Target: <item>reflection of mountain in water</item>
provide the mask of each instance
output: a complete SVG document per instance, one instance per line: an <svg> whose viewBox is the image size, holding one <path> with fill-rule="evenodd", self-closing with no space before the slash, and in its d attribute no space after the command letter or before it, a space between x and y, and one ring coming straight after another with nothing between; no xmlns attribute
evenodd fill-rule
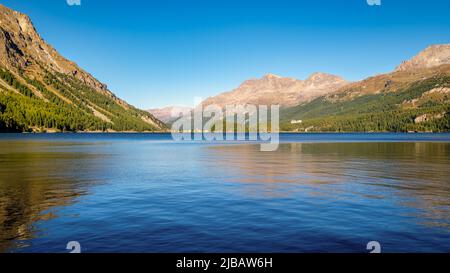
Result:
<svg viewBox="0 0 450 273"><path fill-rule="evenodd" d="M404 143L301 143L281 144L278 151L267 153L260 152L260 145L235 145L211 147L207 152L217 160L212 160L213 167L225 169L225 173L230 174L230 182L246 183L248 191L244 193L254 196L289 197L298 190L315 197L337 198L357 198L388 199L402 202L401 206L417 208L423 218L431 219L426 224L437 225L450 228L450 185L448 177L448 167L450 163L450 143Z"/></svg>
<svg viewBox="0 0 450 273"><path fill-rule="evenodd" d="M97 156L84 153L69 152L71 144L62 145L36 142L15 142L1 141L0 147L0 253L20 246L26 241L31 239L40 231L35 228L34 224L39 221L44 221L57 217L54 210L55 208L71 204L76 198L86 194L87 186L95 180L88 177L84 177L83 173L95 173L93 161ZM51 152L46 149L51 146L56 151Z"/></svg>

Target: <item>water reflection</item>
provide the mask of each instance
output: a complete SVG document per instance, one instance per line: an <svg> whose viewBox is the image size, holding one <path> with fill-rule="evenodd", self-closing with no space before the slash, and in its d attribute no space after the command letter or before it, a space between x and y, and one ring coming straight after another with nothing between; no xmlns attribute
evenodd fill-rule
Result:
<svg viewBox="0 0 450 273"><path fill-rule="evenodd" d="M209 156L215 159L209 161L210 168L225 169L225 179L230 182L238 182L246 185L241 190L246 194L252 196L282 197L287 198L298 195L299 190L302 194L334 200L361 198L376 201L382 199L396 200L399 206L416 208L417 219L422 219L423 224L442 227L450 231L450 180L447 169L450 165L450 143L439 143L413 142L411 143L293 143L281 144L278 151L267 153L261 153L258 145L238 145L210 147L207 151Z"/></svg>
<svg viewBox="0 0 450 273"><path fill-rule="evenodd" d="M367 240L380 239L386 251L448 251L450 246L450 182L447 174L450 161L450 142L366 143L283 143L277 152L260 153L259 145L206 145L195 143L184 144L160 141L154 136L138 136L118 138L114 135L94 135L40 136L26 140L21 135L15 140L0 140L0 252L64 252L67 240L82 240L83 249L88 252L319 252L365 251ZM62 138L51 141L47 138Z"/></svg>
<svg viewBox="0 0 450 273"><path fill-rule="evenodd" d="M89 178L86 174L94 175L99 170L95 169L96 164L92 164L100 156L81 152L74 152L72 148L80 148L79 144L65 143L17 142L1 141L0 147L0 253L16 248L26 247L29 240L39 235L40 230L36 230L34 223L55 218L58 212L54 209L72 204L76 198L86 194L90 184L95 182L94 177Z"/></svg>

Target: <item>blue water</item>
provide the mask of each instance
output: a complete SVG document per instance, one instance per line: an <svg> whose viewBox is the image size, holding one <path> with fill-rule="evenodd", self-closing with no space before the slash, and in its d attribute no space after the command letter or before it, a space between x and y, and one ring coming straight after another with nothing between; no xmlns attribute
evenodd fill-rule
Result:
<svg viewBox="0 0 450 273"><path fill-rule="evenodd" d="M282 134L279 150L272 152L261 152L257 143L234 143L172 142L169 134L71 134L23 135L0 135L0 252L68 252L65 245L70 241L79 241L83 252L365 252L368 241L379 241L384 252L450 252L450 134Z"/></svg>

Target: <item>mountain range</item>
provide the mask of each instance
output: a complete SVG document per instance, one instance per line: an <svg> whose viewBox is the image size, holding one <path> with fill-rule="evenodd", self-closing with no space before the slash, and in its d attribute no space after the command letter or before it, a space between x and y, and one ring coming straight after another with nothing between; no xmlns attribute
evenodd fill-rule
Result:
<svg viewBox="0 0 450 273"><path fill-rule="evenodd" d="M237 88L229 92L223 93L217 96L206 99L202 104L205 106L214 104L224 108L227 105L243 105L247 104L264 105L278 104L283 107L295 106L305 102L310 101L315 98L335 91L350 83L338 76L324 73L315 73L305 80L300 80L292 78L283 77L272 74L268 74L260 79L252 79L244 82Z"/></svg>
<svg viewBox="0 0 450 273"><path fill-rule="evenodd" d="M56 131L157 131L166 129L165 125L148 112L137 109L113 94L106 86L73 62L66 59L40 37L33 24L28 16L8 8L0 4L0 132L19 132L28 131L33 132Z"/></svg>
<svg viewBox="0 0 450 273"><path fill-rule="evenodd" d="M191 112L193 110L191 107L177 106L167 106L169 107L151 109L147 111L149 112L163 122L167 124L169 124L178 119L179 115L179 114L183 114Z"/></svg>
<svg viewBox="0 0 450 273"><path fill-rule="evenodd" d="M402 63L391 72L377 75L355 82L350 82L339 76L318 72L303 80L268 74L259 79L249 79L235 89L209 98L202 102L203 106L214 104L222 107L239 104L270 105L277 104L281 106L281 131L318 132L383 131L397 132L404 131L450 131L450 44L431 45L417 55ZM114 95L107 86L73 62L66 59L40 37L29 17L0 4L0 132L12 132L131 131L166 131L174 119L171 115L175 108L178 112L190 112L189 108L171 107L146 111L140 110Z"/></svg>
<svg viewBox="0 0 450 273"><path fill-rule="evenodd" d="M278 104L281 108L281 130L286 131L348 131L450 131L450 98L450 44L430 46L411 59L403 62L392 72L373 76L357 82L350 82L338 76L324 73L315 73L305 80L283 77L272 74L268 74L261 78L248 80L235 89L209 98L202 102L203 106L215 104L223 108L227 105L269 105ZM166 119L171 106L162 110L153 109L154 116Z"/></svg>
<svg viewBox="0 0 450 273"><path fill-rule="evenodd" d="M282 129L288 131L392 131L396 132L405 131L422 131L437 132L450 130L450 44L430 46L411 59L402 63L392 72L371 77L358 82L351 83L327 95L321 96L309 102L281 110Z"/></svg>

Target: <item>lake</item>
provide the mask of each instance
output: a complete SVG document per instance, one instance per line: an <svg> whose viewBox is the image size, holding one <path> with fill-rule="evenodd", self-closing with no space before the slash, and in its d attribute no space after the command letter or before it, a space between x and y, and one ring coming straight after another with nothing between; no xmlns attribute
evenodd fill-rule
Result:
<svg viewBox="0 0 450 273"><path fill-rule="evenodd" d="M83 252L293 252L368 252L366 248L368 241L379 241L383 252L450 252L450 134L282 134L279 150L272 152L261 152L257 143L235 143L173 142L169 134L2 134L0 138L0 252L58 252L67 253L66 246L69 241L79 241Z"/></svg>

